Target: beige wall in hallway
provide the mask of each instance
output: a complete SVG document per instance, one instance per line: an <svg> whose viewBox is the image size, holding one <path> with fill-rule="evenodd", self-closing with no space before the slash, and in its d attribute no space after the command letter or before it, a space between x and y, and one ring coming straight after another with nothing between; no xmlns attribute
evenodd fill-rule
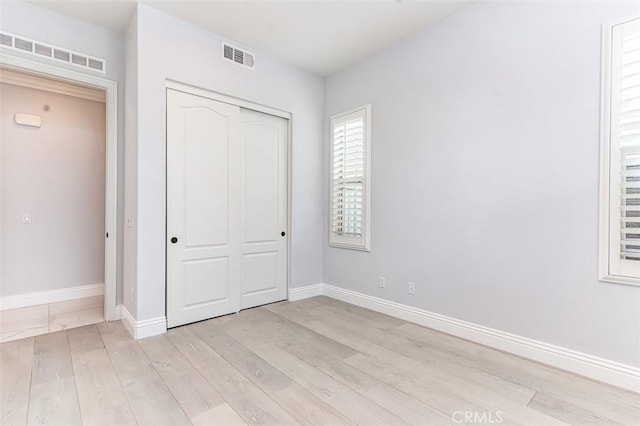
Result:
<svg viewBox="0 0 640 426"><path fill-rule="evenodd" d="M105 107L104 103L2 83L0 87L0 222L1 267L0 276L0 296L7 296L104 282L105 174ZM42 116L42 127L38 129L15 124L14 115L18 112ZM23 214L31 214L31 224L22 224Z"/></svg>

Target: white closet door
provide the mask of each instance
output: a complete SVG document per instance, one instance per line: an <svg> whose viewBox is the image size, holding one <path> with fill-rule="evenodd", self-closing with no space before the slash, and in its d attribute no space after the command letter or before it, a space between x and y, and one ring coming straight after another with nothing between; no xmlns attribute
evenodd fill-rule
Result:
<svg viewBox="0 0 640 426"><path fill-rule="evenodd" d="M250 110L242 109L240 113L241 169L241 193L242 207L238 212L241 231L241 274L242 280L240 305L243 309L286 299L287 265L287 141L288 123L285 119Z"/></svg>
<svg viewBox="0 0 640 426"><path fill-rule="evenodd" d="M167 310L168 327L172 327L234 312L239 311L239 257L237 241L240 237L235 218L241 206L238 174L231 165L239 158L238 147L239 107L168 89L167 94Z"/></svg>
<svg viewBox="0 0 640 426"><path fill-rule="evenodd" d="M247 308L286 299L287 265L287 120L179 91L167 90L167 326L172 327L235 312Z"/></svg>

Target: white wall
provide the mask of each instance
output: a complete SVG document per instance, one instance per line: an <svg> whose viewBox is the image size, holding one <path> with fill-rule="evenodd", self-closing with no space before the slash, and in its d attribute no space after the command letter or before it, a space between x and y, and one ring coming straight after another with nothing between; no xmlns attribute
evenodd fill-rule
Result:
<svg viewBox="0 0 640 426"><path fill-rule="evenodd" d="M137 159L137 220L130 231L137 236L137 282L130 287L137 289L136 320L156 318L165 314L165 80L171 79L287 111L293 113L293 207L291 237L291 287L322 282L322 264L323 178L322 167L323 79L256 51L256 67L253 71L221 60L221 38L208 31L144 5L140 3L137 14ZM128 300L126 296L125 303L129 311Z"/></svg>
<svg viewBox="0 0 640 426"><path fill-rule="evenodd" d="M106 74L86 70L82 71L118 82L118 233L119 244L117 262L118 267L117 278L117 299L120 304L122 300L123 248L124 153L124 40L122 35L94 25L21 1L1 1L0 6L0 28L5 31L91 55L107 59L107 67ZM0 48L3 53L71 69L77 72L80 68L44 58L39 58L4 48Z"/></svg>
<svg viewBox="0 0 640 426"><path fill-rule="evenodd" d="M138 314L132 295L135 294L137 278L137 228L133 227L137 220L137 165L138 161L137 150L137 143L138 133L137 122L138 100L137 96L138 86L138 72L137 19L137 11L132 17L126 32L125 41L125 153L124 212L124 241L123 288L123 303L134 317Z"/></svg>
<svg viewBox="0 0 640 426"><path fill-rule="evenodd" d="M329 248L325 236L324 280L328 283L632 365L640 366L640 288L599 282L597 278L599 108L601 23L639 11L638 2L499 2L474 5L326 80L326 123L330 115L368 103L372 104L373 179L372 253ZM407 281L415 281L418 294L409 297L406 290ZM386 289L376 287L379 274L387 277ZM327 189L325 193L325 231L328 223ZM328 171L328 141L325 146L325 175Z"/></svg>
<svg viewBox="0 0 640 426"><path fill-rule="evenodd" d="M105 107L104 103L2 83L0 87L0 155L1 259L0 295L7 296L93 284L104 283L105 177ZM15 124L13 118L18 112L39 115L42 119L42 127L32 128ZM21 216L26 213L31 214L31 223L23 224Z"/></svg>

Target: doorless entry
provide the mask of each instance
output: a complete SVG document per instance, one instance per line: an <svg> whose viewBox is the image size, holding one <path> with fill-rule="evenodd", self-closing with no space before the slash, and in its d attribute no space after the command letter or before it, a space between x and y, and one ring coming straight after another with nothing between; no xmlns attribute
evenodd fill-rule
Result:
<svg viewBox="0 0 640 426"><path fill-rule="evenodd" d="M288 200L287 154L288 123L286 119L197 95L168 88L167 93L167 323L172 327L235 312L243 309L286 299L287 275L287 214Z"/></svg>

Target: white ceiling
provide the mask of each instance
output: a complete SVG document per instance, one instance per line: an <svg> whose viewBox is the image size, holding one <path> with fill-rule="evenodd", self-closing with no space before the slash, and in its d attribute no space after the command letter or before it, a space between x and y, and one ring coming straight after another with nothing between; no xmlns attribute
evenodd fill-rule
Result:
<svg viewBox="0 0 640 426"><path fill-rule="evenodd" d="M446 16L467 5L471 0L406 1L399 0L341 1L273 1L269 0L183 1L143 1L153 7L208 29L239 44L248 50L270 53L302 68L321 75L328 75L345 67L414 33L425 26ZM33 0L35 4L99 25L123 32L127 25L136 3L131 0L98 1L94 0Z"/></svg>

